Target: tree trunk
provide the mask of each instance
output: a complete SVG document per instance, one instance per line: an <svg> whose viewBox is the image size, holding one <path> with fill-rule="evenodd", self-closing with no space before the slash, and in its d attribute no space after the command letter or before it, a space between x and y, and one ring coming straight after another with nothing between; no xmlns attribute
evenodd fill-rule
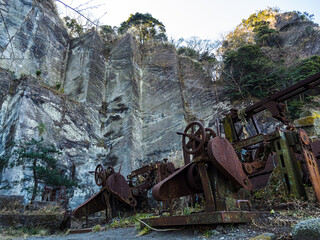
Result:
<svg viewBox="0 0 320 240"><path fill-rule="evenodd" d="M35 200L37 193L38 184L38 180L36 170L37 159L34 159L33 162L33 172L34 184L32 192L31 202L33 202Z"/></svg>

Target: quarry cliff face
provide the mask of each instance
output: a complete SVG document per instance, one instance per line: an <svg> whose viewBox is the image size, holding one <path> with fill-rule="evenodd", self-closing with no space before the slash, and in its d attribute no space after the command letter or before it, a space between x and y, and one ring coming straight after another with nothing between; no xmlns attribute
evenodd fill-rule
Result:
<svg viewBox="0 0 320 240"><path fill-rule="evenodd" d="M211 126L221 113L230 107L229 101L223 98L223 94L204 73L200 65L188 58L178 56L173 46L165 44L155 43L140 46L134 37L129 34L122 36L107 55L103 41L94 30L79 38L71 39L48 1L1 1L0 6L3 20L0 24L0 65L1 69L0 74L0 156L9 150L10 143L19 139L44 138L46 142L52 143L63 152L61 158L61 166L80 183L80 187L72 191L71 206L75 206L98 190L93 177L88 171L94 170L97 164L101 163L105 166L113 166L117 169L121 168L121 172L124 176L142 165L168 158L182 158L181 147L181 137L174 132L182 131L191 120L202 120L206 126ZM22 180L27 170L20 167L6 168L1 171L1 184ZM7 190L2 190L1 194L25 194L20 183ZM37 70L41 71L40 76L36 74Z"/></svg>
<svg viewBox="0 0 320 240"><path fill-rule="evenodd" d="M88 171L94 170L97 164L101 163L105 166L114 166L117 172L121 165L121 172L124 176L142 165L168 158L182 159L181 136L176 135L175 131L183 131L187 124L195 120L201 120L206 127L213 127L216 119L221 118L222 113L231 108L229 100L225 98L224 90L221 86L212 82L198 63L186 57L179 56L172 45L160 43L149 43L141 46L131 34L122 35L113 45L111 51L107 53L104 42L94 29L80 38L71 39L49 1L31 0L16 1L8 0L0 0L0 156L11 150L9 144L20 139L43 138L47 143L52 143L64 153L60 157L60 165L79 183L80 187L71 191L70 206L74 207L98 191L94 178ZM21 180L28 170L21 167L4 167L0 174L1 188L7 183ZM313 26L317 33L315 39L306 42L304 54L308 56L319 53L320 40L317 27ZM21 182L6 190L1 190L0 194L24 194ZM278 30L285 32L299 27L299 24L293 24L286 17ZM283 42L285 46L290 46L290 42ZM290 37L292 43L298 38ZM39 69L42 73L37 76Z"/></svg>

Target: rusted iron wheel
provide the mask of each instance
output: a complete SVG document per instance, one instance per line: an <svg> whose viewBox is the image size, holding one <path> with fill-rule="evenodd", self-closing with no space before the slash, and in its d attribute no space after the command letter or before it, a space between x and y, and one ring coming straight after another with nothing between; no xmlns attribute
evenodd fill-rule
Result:
<svg viewBox="0 0 320 240"><path fill-rule="evenodd" d="M183 150L190 154L194 154L200 151L206 141L206 131L202 123L201 122L195 121L196 122L191 122L185 129L182 139Z"/></svg>
<svg viewBox="0 0 320 240"><path fill-rule="evenodd" d="M106 172L104 167L102 166L104 165L98 164L95 170L95 181L98 186L105 186L106 184Z"/></svg>

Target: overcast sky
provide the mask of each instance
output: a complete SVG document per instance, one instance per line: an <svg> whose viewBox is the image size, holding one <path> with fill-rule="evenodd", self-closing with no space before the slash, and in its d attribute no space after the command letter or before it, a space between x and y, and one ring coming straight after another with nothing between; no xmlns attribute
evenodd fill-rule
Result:
<svg viewBox="0 0 320 240"><path fill-rule="evenodd" d="M149 13L165 25L168 37L176 39L181 37L186 38L196 36L205 39L217 40L223 35L233 30L242 20L247 18L252 14L259 10L263 10L269 7L278 7L282 12L289 11L294 11L307 12L314 15L314 21L319 24L320 22L320 0L226 0L160 0L156 1L152 0L60 0L75 7L83 3L91 1L87 6L92 6L102 4L103 6L91 10L92 18L98 18L107 12L101 19L102 24L114 26L119 26L121 22L127 20L130 15L137 12L144 13Z"/></svg>

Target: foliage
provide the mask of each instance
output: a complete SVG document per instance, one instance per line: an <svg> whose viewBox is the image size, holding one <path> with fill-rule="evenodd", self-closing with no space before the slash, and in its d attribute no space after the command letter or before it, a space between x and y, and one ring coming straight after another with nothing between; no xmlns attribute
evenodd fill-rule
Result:
<svg viewBox="0 0 320 240"><path fill-rule="evenodd" d="M299 11L293 11L299 16L300 20L305 21L313 21L314 19L314 14L309 14L308 12L304 12L302 13Z"/></svg>
<svg viewBox="0 0 320 240"><path fill-rule="evenodd" d="M30 236L43 236L50 235L50 231L48 229L41 227L34 227L30 228L24 227L12 227L4 229L3 228L1 235L0 233L1 240L3 236L4 239L10 239L19 237L20 238L26 238Z"/></svg>
<svg viewBox="0 0 320 240"><path fill-rule="evenodd" d="M32 176L28 175L21 181L26 182L33 181L33 187L25 187L25 189L32 193L31 201L33 201L39 193L39 184L42 183L46 185L53 186L64 186L69 187L76 186L76 183L63 174L58 168L58 162L57 155L60 155L62 153L53 145L49 145L44 143L43 139L38 140L32 139L28 141L20 141L16 146L16 148L13 154L16 157L15 161L11 164L12 168L14 165L18 166L22 166L31 170Z"/></svg>
<svg viewBox="0 0 320 240"><path fill-rule="evenodd" d="M61 82L57 81L56 84L56 90L59 90L61 86Z"/></svg>
<svg viewBox="0 0 320 240"><path fill-rule="evenodd" d="M256 13L250 15L248 19L244 20L242 20L241 26L245 27L246 28L254 28L257 24L258 23L262 21L269 21L270 19L274 19L277 13L278 14L280 10L277 8L270 8L270 7L264 10L261 10Z"/></svg>
<svg viewBox="0 0 320 240"><path fill-rule="evenodd" d="M312 75L320 72L320 56L316 55L309 58L303 60L295 66L288 69L287 72L285 82L281 85L285 85L285 88L299 81L303 80ZM309 91L301 94L295 98L288 101L287 106L288 114L291 119L298 119L304 107L308 105L311 107L319 107L319 101L314 101L314 97L312 96L316 93L311 92L313 91Z"/></svg>
<svg viewBox="0 0 320 240"><path fill-rule="evenodd" d="M229 97L235 99L240 96L240 97L244 98L245 94L254 97L261 98L266 96L268 90L273 84L272 73L273 63L267 56L263 54L259 46L257 45L247 45L240 48L236 51L230 51L226 56L224 60L224 70L222 76L223 82L228 92Z"/></svg>
<svg viewBox="0 0 320 240"><path fill-rule="evenodd" d="M199 52L198 52L195 50L191 48L187 47L180 47L177 52L179 55L183 55L189 57L193 59L197 59L198 60L200 55Z"/></svg>
<svg viewBox="0 0 320 240"><path fill-rule="evenodd" d="M94 232L102 231L102 229L101 225L97 224L99 225L95 225L92 229L93 233Z"/></svg>
<svg viewBox="0 0 320 240"><path fill-rule="evenodd" d="M216 230L208 230L208 229L204 231L202 237L205 238L210 238L215 235L217 235L220 233Z"/></svg>
<svg viewBox="0 0 320 240"><path fill-rule="evenodd" d="M176 46L178 55L183 55L191 58L199 62L202 69L209 75L213 81L214 79L214 73L218 62L215 56L214 52L216 48L218 45L218 43L207 39L201 39L197 37L193 37L185 40L182 38L176 41L172 41L172 43Z"/></svg>
<svg viewBox="0 0 320 240"><path fill-rule="evenodd" d="M102 25L100 28L100 34L105 38L108 40L110 40L114 39L117 34L117 27L113 27L109 25Z"/></svg>
<svg viewBox="0 0 320 240"><path fill-rule="evenodd" d="M46 131L46 127L44 123L40 123L38 126L38 130L40 135L41 135Z"/></svg>
<svg viewBox="0 0 320 240"><path fill-rule="evenodd" d="M250 15L248 19L242 21L235 30L227 35L217 52L220 56L222 60L218 69L218 74L220 74L222 83L225 87L231 99L254 97L260 99L265 97L274 89L283 89L292 85L320 71L320 56L314 56L295 63L288 67L281 61L272 60L266 55L275 51L270 48L281 47L281 39L278 31L273 27L279 10L274 8L269 8ZM298 117L302 109L307 105L316 106L312 96L313 94L311 90L307 93L303 93L287 101L287 107L289 118L294 119ZM300 17L300 21L311 21L314 16L307 13L296 12ZM314 29L310 26L306 26L304 33L304 37L310 37L314 35Z"/></svg>
<svg viewBox="0 0 320 240"><path fill-rule="evenodd" d="M7 165L9 161L9 157L10 158L7 154L3 154L5 155L0 156L0 171L2 171Z"/></svg>
<svg viewBox="0 0 320 240"><path fill-rule="evenodd" d="M316 55L312 56L303 60L295 66L290 68L288 71L288 75L287 80L292 84L302 80L320 71L320 56Z"/></svg>
<svg viewBox="0 0 320 240"><path fill-rule="evenodd" d="M132 13L130 16L127 20L121 23L119 28L118 31L122 34L126 32L130 29L132 29L136 30L141 44L142 44L148 41L153 40L166 41L167 39L165 27L160 21L152 17L152 15L148 13L144 14L138 12L133 15Z"/></svg>
<svg viewBox="0 0 320 240"><path fill-rule="evenodd" d="M78 23L76 19L72 19L68 16L67 16L62 19L65 21L66 26L68 30L69 35L72 37L79 37L84 34L84 30L82 26Z"/></svg>
<svg viewBox="0 0 320 240"><path fill-rule="evenodd" d="M139 236L143 236L150 233L151 231L151 229L147 227L145 227L136 235Z"/></svg>
<svg viewBox="0 0 320 240"><path fill-rule="evenodd" d="M253 31L255 34L254 38L256 43L260 45L270 46L271 47L280 45L280 37L279 39L278 34L279 32L274 29L269 28L270 23L265 21L260 21L255 24Z"/></svg>
<svg viewBox="0 0 320 240"><path fill-rule="evenodd" d="M41 74L42 73L41 70L37 69L39 70L36 70L36 75L38 78Z"/></svg>
<svg viewBox="0 0 320 240"><path fill-rule="evenodd" d="M236 50L246 45L254 44L256 40L255 37L254 28L260 28L257 26L263 22L268 22L270 23L275 21L275 16L280 10L276 8L269 8L259 11L249 16L249 18L242 20L242 23L237 26L235 30L226 35L225 39L222 42L219 51L223 56L230 51ZM261 33L268 31L265 26L261 29L257 31ZM262 36L266 34L264 33Z"/></svg>
<svg viewBox="0 0 320 240"><path fill-rule="evenodd" d="M314 74L320 71L320 56L313 56L303 60L292 67L287 68L270 60L261 50L260 45L254 44L256 45L247 45L242 47L235 51L231 51L224 57L224 65L222 77L223 84L228 92L228 96L232 99L236 99L238 97L255 97L260 99L267 96L271 89L283 89L292 85L299 81L303 80L309 76ZM288 112L289 118L294 119L298 118L305 103L312 103L312 97L306 93L304 93L289 101L288 102Z"/></svg>

